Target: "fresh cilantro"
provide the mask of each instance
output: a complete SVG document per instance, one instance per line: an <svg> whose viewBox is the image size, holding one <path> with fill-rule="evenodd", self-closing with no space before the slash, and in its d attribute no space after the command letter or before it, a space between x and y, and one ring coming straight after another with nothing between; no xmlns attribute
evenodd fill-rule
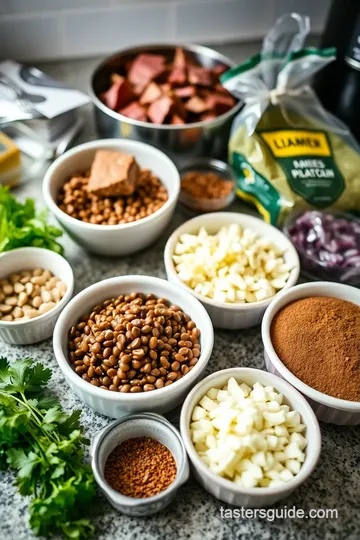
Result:
<svg viewBox="0 0 360 540"><path fill-rule="evenodd" d="M84 464L84 445L89 443L84 437L79 421L81 411L73 411L69 416L64 412L56 399L45 394L46 386L51 376L51 370L39 363L35 365L30 358L15 361L12 365L4 358L0 358L0 468L10 467L18 473L15 483L22 496L33 496L29 507L30 517L30 525L35 534L48 537L58 533L65 538L77 540L90 537L95 530L88 517L91 503L95 495L95 482L90 466Z"/></svg>
<svg viewBox="0 0 360 540"><path fill-rule="evenodd" d="M33 199L27 199L23 205L17 201L6 186L0 186L0 252L27 246L47 248L60 254L64 252L63 248L59 242L55 239L63 234L61 230L47 223L47 211L46 209L36 213L35 202Z"/></svg>

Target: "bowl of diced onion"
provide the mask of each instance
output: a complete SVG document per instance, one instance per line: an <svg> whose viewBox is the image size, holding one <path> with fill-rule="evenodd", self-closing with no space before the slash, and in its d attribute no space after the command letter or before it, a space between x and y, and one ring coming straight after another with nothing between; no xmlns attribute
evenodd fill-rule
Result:
<svg viewBox="0 0 360 540"><path fill-rule="evenodd" d="M271 505L286 497L306 480L312 473L320 456L321 446L321 436L318 422L310 406L302 395L286 381L265 371L249 368L231 368L214 373L197 384L188 395L181 410L180 429L183 441L197 479L206 490L221 501L240 507L263 507Z"/></svg>
<svg viewBox="0 0 360 540"><path fill-rule="evenodd" d="M299 277L300 267L299 257L291 241L278 229L258 218L245 214L229 212L220 212L201 215L186 222L174 231L167 242L164 253L164 261L168 280L181 286L200 300L208 312L215 327L230 329L248 328L259 324L266 309L276 294L295 285Z"/></svg>

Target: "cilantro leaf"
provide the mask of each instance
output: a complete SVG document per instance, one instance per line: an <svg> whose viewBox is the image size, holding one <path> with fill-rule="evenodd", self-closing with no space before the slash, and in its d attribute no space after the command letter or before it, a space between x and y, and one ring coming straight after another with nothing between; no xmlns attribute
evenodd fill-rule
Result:
<svg viewBox="0 0 360 540"><path fill-rule="evenodd" d="M32 199L27 199L24 204L17 201L7 186L0 186L0 252L27 246L40 246L57 252L63 254L63 247L57 242L56 238L62 235L62 231L56 227L47 223L47 210L45 209L36 214L35 201Z"/></svg>
<svg viewBox="0 0 360 540"><path fill-rule="evenodd" d="M89 510L96 491L91 467L83 462L84 456L83 444L88 444L79 421L81 411L74 411L69 415L63 411L58 401L45 393L47 383L51 376L51 371L40 364L35 364L30 358L20 359L10 364L5 358L0 358L0 468L10 467L17 472L16 485L21 495L33 497L29 507L30 515L30 524L35 534L48 536L59 534L66 538L77 539L88 538L95 530L85 515ZM1 226L1 205L0 207L0 228ZM27 209L31 212L31 202Z"/></svg>

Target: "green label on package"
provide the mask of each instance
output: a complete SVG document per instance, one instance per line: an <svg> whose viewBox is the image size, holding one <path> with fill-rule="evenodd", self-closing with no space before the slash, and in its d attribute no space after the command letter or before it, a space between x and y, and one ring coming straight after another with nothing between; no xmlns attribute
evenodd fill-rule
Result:
<svg viewBox="0 0 360 540"><path fill-rule="evenodd" d="M255 204L259 211L263 216L265 220L275 225L281 208L281 202L280 195L270 182L266 178L256 171L243 155L233 151L232 158L232 166L237 182L237 191L239 196L243 199Z"/></svg>
<svg viewBox="0 0 360 540"><path fill-rule="evenodd" d="M258 133L268 147L273 156L285 173L290 188L310 204L319 208L325 208L334 203L344 191L345 185L344 179L335 163L330 143L325 132L312 130L284 129L273 131L264 131Z"/></svg>

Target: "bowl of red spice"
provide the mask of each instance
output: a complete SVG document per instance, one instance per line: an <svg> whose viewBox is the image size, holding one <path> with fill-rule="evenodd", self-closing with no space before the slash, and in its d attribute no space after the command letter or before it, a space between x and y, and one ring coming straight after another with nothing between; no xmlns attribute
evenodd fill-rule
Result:
<svg viewBox="0 0 360 540"><path fill-rule="evenodd" d="M181 182L181 186L179 200L184 206L196 212L196 213L218 211L223 209L230 205L235 197L235 184L231 169L228 164L220 160L205 158L199 158L180 170Z"/></svg>
<svg viewBox="0 0 360 540"><path fill-rule="evenodd" d="M150 412L127 416L114 422L96 434L93 440L91 449L93 470L96 481L114 508L126 514L134 516L145 516L158 512L167 506L172 501L181 485L185 483L189 476L189 466L185 448L179 433L164 417Z"/></svg>
<svg viewBox="0 0 360 540"><path fill-rule="evenodd" d="M268 371L284 378L302 393L308 400L319 420L340 425L355 425L360 423L360 359L359 354L360 332L360 290L347 285L325 282L301 284L277 295L266 310L262 323L262 337L264 345L265 364Z"/></svg>

